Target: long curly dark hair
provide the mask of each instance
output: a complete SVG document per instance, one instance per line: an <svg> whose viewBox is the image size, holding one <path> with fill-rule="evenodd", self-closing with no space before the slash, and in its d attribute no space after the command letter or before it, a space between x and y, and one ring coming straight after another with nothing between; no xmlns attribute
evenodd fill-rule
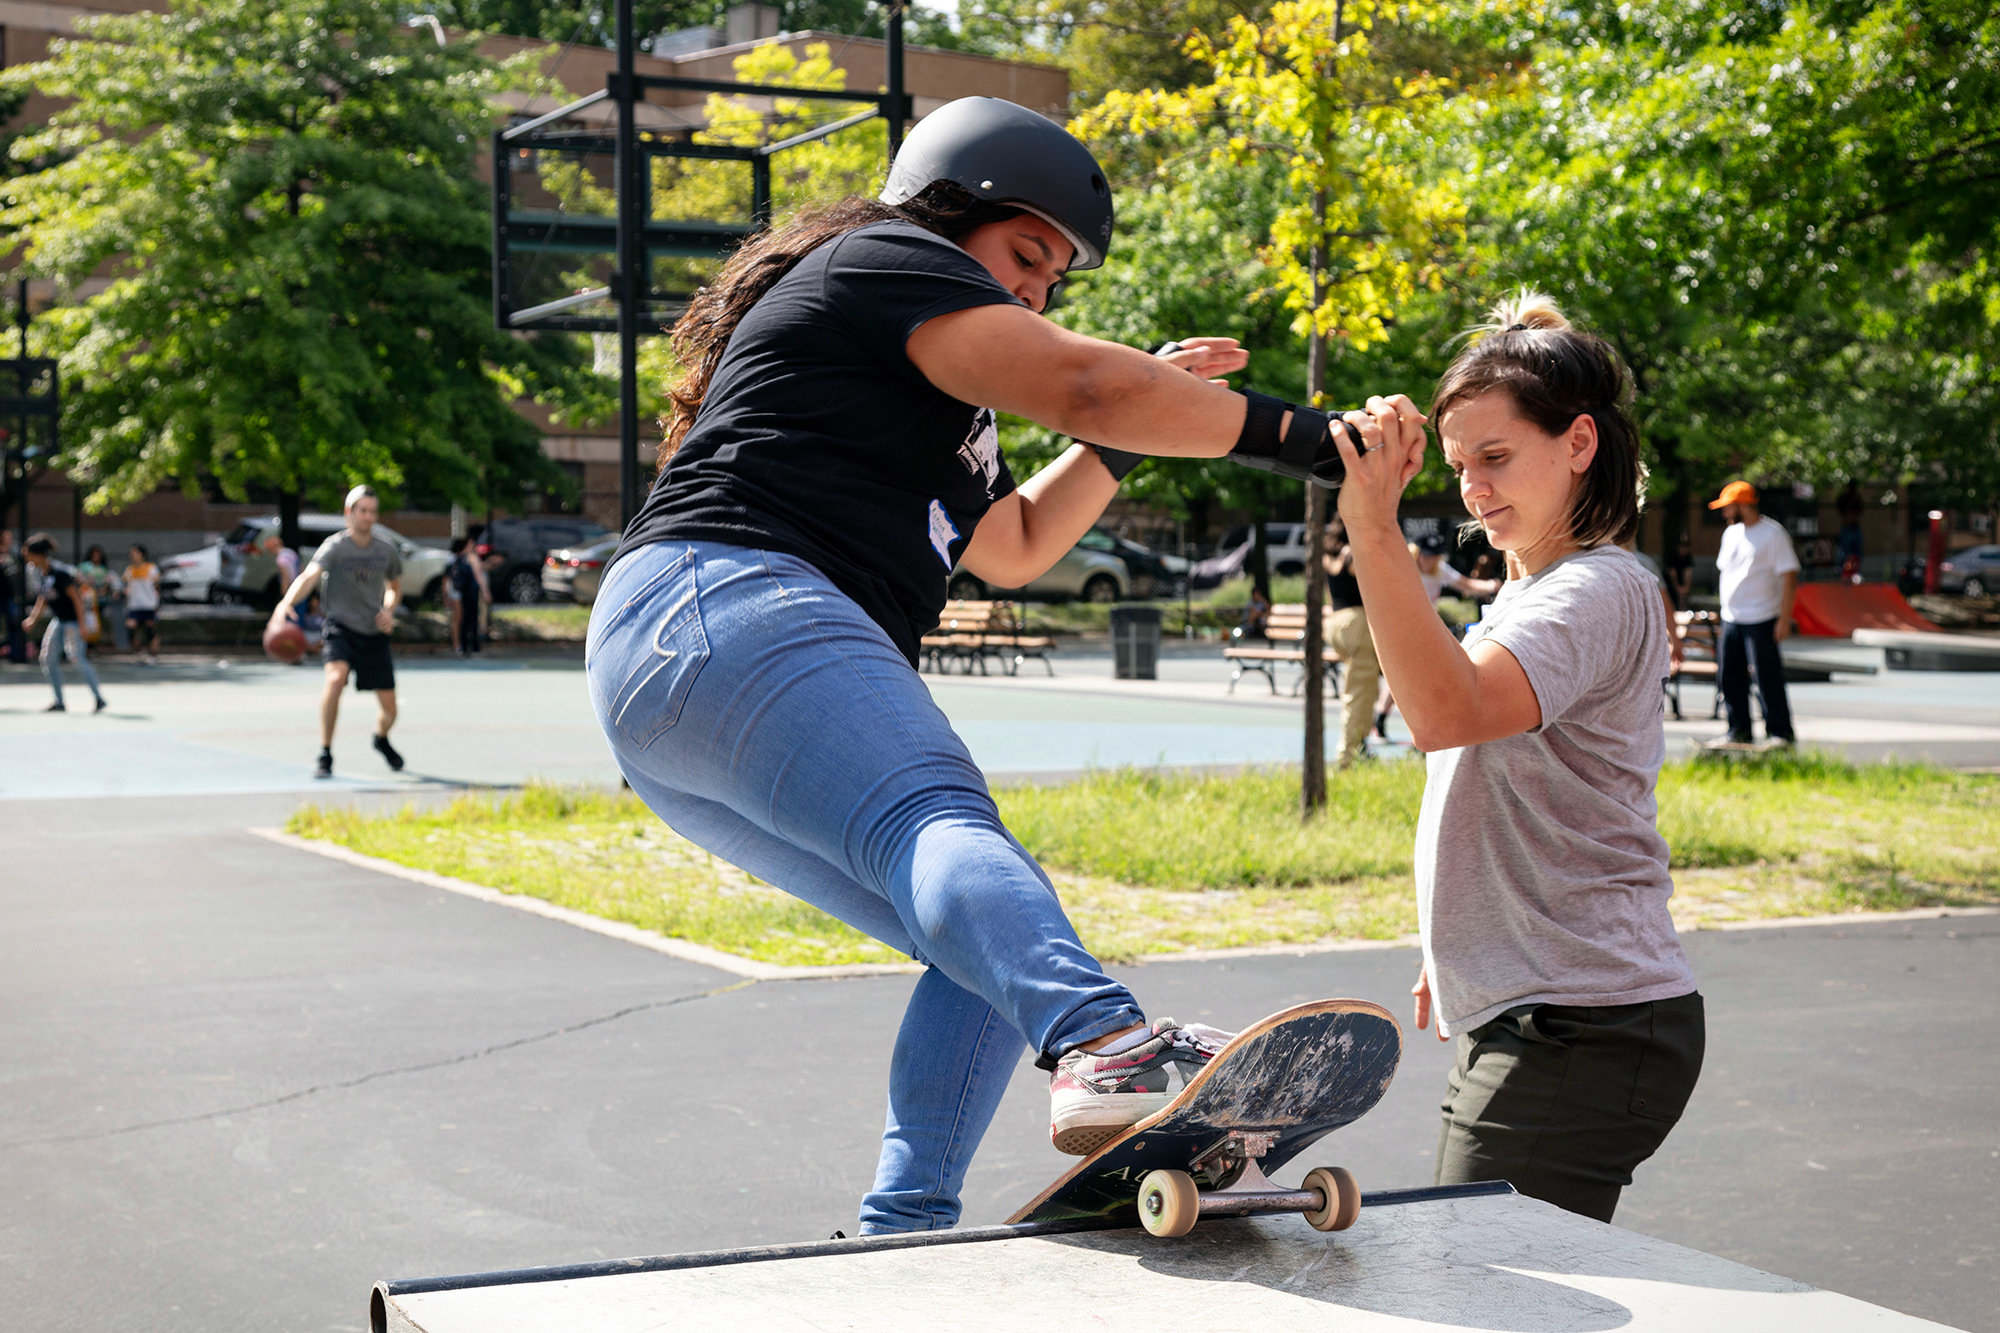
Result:
<svg viewBox="0 0 2000 1333"><path fill-rule="evenodd" d="M850 196L831 204L804 210L783 226L753 236L728 259L713 285L700 289L672 330L671 343L676 361L685 369L668 389L672 403L657 460L663 471L691 428L732 335L750 308L807 255L831 240L866 225L889 220L909 221L956 243L981 226L1018 216L1022 209L984 202L952 182L938 181L903 204L891 205L863 196Z"/></svg>

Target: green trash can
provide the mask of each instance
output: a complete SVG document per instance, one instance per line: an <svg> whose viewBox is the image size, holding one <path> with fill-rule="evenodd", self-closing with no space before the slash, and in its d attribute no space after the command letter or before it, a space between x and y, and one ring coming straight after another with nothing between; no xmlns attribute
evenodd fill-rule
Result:
<svg viewBox="0 0 2000 1333"><path fill-rule="evenodd" d="M1114 674L1117 679L1157 679L1157 666L1162 640L1162 614L1159 607L1146 605L1119 605L1110 609L1110 627L1114 656Z"/></svg>

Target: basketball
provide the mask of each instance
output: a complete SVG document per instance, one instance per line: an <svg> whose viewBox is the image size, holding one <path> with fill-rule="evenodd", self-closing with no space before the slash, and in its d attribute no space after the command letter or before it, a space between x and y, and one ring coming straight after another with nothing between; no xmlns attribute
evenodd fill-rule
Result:
<svg viewBox="0 0 2000 1333"><path fill-rule="evenodd" d="M297 664L306 653L306 640L303 630L296 624L288 622L267 626L263 639L263 647L268 656L274 660L287 664Z"/></svg>

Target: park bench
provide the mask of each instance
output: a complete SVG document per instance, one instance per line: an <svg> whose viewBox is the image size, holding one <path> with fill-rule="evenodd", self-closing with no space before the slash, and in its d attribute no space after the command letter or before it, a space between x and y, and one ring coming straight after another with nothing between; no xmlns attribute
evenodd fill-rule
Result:
<svg viewBox="0 0 2000 1333"><path fill-rule="evenodd" d="M1674 720L1683 720L1680 696L1681 682L1689 679L1706 682L1717 687L1711 710L1711 721L1722 717L1723 702L1719 687L1719 647L1721 619L1716 613L1703 611L1683 611L1675 614L1683 645L1683 662L1665 681L1665 694ZM1868 665L1818 660L1795 654L1784 657L1787 683L1820 683L1830 680L1834 673L1873 675L1876 669ZM1753 711L1758 710L1759 702L1753 690L1751 704Z"/></svg>
<svg viewBox="0 0 2000 1333"><path fill-rule="evenodd" d="M988 674L988 658L997 661L1005 675L1015 675L1027 657L1040 659L1051 677L1054 671L1046 655L1057 646L1052 637L1027 634L1017 606L1005 601L952 600L946 603L938 627L919 641L923 664L938 674L947 674L955 661L967 675L976 668L981 675Z"/></svg>
<svg viewBox="0 0 2000 1333"><path fill-rule="evenodd" d="M1301 691L1306 673L1303 643L1306 626L1306 607L1302 604L1276 604L1271 607L1266 620L1265 643L1247 641L1225 648L1224 657L1234 665L1228 693L1232 693L1236 684L1244 674L1255 672L1265 675L1273 695L1277 693L1273 668L1283 663L1297 667L1299 673L1291 692L1296 695ZM1323 659L1328 669L1328 679L1335 681L1336 695L1339 687L1333 670L1341 660L1330 647L1323 650Z"/></svg>
<svg viewBox="0 0 2000 1333"><path fill-rule="evenodd" d="M1684 680L1704 681L1712 685L1718 683L1719 659L1719 617L1711 612L1680 611L1674 614L1683 645L1683 660L1679 667L1671 671L1665 682L1665 692L1673 718L1682 721L1681 686ZM1711 716L1719 719L1723 699L1717 690Z"/></svg>

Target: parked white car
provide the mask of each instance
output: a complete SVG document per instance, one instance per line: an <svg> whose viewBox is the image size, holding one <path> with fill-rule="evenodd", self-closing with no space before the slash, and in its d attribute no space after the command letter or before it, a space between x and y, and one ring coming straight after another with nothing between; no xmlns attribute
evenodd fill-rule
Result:
<svg viewBox="0 0 2000 1333"><path fill-rule="evenodd" d="M160 572L160 594L164 601L207 603L211 600L220 574L221 562L221 549L219 543L163 558L157 562Z"/></svg>
<svg viewBox="0 0 2000 1333"><path fill-rule="evenodd" d="M1211 588L1245 573L1254 547L1253 535L1249 526L1241 526L1225 534L1218 548L1221 554L1195 564L1190 572L1194 589ZM1306 554L1304 523L1273 523L1265 524L1269 570L1276 577L1290 577L1304 573Z"/></svg>

